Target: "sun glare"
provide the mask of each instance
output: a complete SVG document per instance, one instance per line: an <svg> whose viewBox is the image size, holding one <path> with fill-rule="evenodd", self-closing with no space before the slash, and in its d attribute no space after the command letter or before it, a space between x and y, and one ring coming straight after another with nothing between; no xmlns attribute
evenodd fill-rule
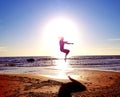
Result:
<svg viewBox="0 0 120 97"><path fill-rule="evenodd" d="M49 20L51 21L48 21L44 27L43 32L43 37L42 37L45 44L46 44L46 48L49 48L50 51L51 49L53 56L55 55L56 56L59 56L57 55L61 56L56 52L59 50L59 46L58 41L59 41L59 37L63 36L64 37L66 41L73 42L74 42L78 40L78 35L79 37L78 32L78 28L76 24L71 20L67 18L59 17L60 18L56 18Z"/></svg>
<svg viewBox="0 0 120 97"><path fill-rule="evenodd" d="M73 70L73 69L69 64L69 62L65 62L64 60L56 60L55 64L56 62L55 66L56 64L55 69L58 69L58 74L56 74L57 77L55 78L63 79L67 79L68 77L67 72L69 72Z"/></svg>
<svg viewBox="0 0 120 97"><path fill-rule="evenodd" d="M77 73L72 71L74 71L74 67L73 69L72 67L69 63L69 59L66 63L64 60L55 60L55 66L51 68L54 68L54 70L58 71L54 73L56 74L50 75L45 75L45 76L58 79L68 79L68 76L72 76L70 77L75 78L77 79L79 76L74 73Z"/></svg>
<svg viewBox="0 0 120 97"><path fill-rule="evenodd" d="M56 60L55 64L56 62L56 67L54 68L59 69L65 70L69 68L69 66L68 62L66 62L63 60Z"/></svg>

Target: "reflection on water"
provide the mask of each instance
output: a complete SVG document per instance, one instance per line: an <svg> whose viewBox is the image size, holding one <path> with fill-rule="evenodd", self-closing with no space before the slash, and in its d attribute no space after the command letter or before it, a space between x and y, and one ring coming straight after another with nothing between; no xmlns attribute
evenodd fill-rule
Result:
<svg viewBox="0 0 120 97"><path fill-rule="evenodd" d="M69 62L65 62L64 60L56 60L55 64L55 68L58 69L65 70L69 68L70 68Z"/></svg>

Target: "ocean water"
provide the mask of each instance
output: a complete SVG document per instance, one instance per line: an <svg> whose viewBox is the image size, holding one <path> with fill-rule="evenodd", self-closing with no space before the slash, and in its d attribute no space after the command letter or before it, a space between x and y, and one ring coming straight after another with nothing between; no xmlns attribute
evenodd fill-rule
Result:
<svg viewBox="0 0 120 97"><path fill-rule="evenodd" d="M78 72L81 70L96 70L107 71L111 71L120 72L120 55L116 55L112 56L73 56L67 59L66 63L63 58L57 58L49 56L45 56L41 57L40 56L36 57L32 56L34 57L0 57L0 73L4 74L9 73L21 74L19 73L28 74L35 74L49 75L54 75L58 77L58 75L66 76L70 74L78 75Z"/></svg>

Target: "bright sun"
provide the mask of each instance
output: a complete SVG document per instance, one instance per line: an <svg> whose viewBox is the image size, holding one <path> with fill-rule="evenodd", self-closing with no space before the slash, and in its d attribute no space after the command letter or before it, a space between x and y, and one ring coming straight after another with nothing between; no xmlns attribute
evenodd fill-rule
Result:
<svg viewBox="0 0 120 97"><path fill-rule="evenodd" d="M50 52L51 50L54 57L54 55L57 56L55 55L59 56L59 54L57 53L59 50L59 43L58 45L59 41L59 37L63 36L64 37L66 41L73 42L75 43L78 39L78 28L76 24L71 20L67 18L59 17L58 18L50 19L52 20L48 21L44 27L43 32L43 36L42 36L44 43L46 46L46 48L49 48Z"/></svg>

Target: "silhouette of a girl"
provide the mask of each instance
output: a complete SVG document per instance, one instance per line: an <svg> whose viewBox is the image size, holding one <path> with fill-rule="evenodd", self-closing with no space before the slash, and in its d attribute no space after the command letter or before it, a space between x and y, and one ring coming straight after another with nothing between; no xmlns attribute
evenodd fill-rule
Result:
<svg viewBox="0 0 120 97"><path fill-rule="evenodd" d="M67 54L68 55L70 51L71 50L65 49L64 50L64 45L67 44L72 44L74 43L70 43L66 41L64 41L64 37L60 37L59 46L60 44L60 51L64 53L65 53L65 58L64 59L66 63Z"/></svg>

